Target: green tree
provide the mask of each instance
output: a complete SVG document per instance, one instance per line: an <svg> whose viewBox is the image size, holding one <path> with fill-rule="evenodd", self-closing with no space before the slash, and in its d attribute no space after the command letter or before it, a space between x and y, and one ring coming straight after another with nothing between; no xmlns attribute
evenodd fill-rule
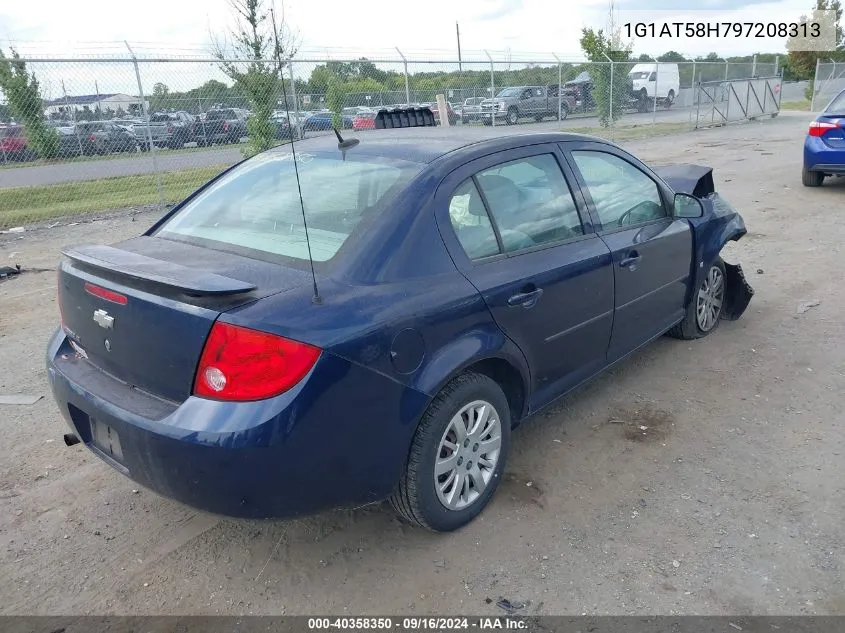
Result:
<svg viewBox="0 0 845 633"><path fill-rule="evenodd" d="M47 125L45 121L39 83L34 73L29 73L24 62L15 49L11 49L11 57L7 57L0 49L0 89L4 93L9 109L16 119L24 124L29 145L41 158L53 158L59 154L59 137L55 129Z"/></svg>
<svg viewBox="0 0 845 633"><path fill-rule="evenodd" d="M326 95L326 107L334 113L332 119L332 125L337 129L342 129L342 116L341 112L344 105L345 92L343 83L339 77L333 76L329 79Z"/></svg>
<svg viewBox="0 0 845 633"><path fill-rule="evenodd" d="M583 27L580 45L588 60L593 63L590 72L593 83L593 97L596 103L599 121L602 126L608 126L621 116L629 95L628 78L627 80L628 64L631 50L630 45L622 45L618 30L607 35L601 30L596 31ZM614 62L624 62L620 64L608 64L608 58Z"/></svg>
<svg viewBox="0 0 845 633"><path fill-rule="evenodd" d="M153 112L164 110L167 106L169 97L169 89L167 85L158 81L153 87L153 92L150 99L150 107Z"/></svg>
<svg viewBox="0 0 845 633"><path fill-rule="evenodd" d="M268 7L266 0L231 0L230 4L236 15L236 26L231 32L231 47L219 41L214 42L214 54L220 61L220 68L243 94L253 111L247 122L249 143L243 154L249 156L262 152L276 144L276 127L271 117L276 105L282 82L282 73L287 59L295 53L296 45L295 39L288 29L283 17L278 21L272 6ZM229 61L230 58L251 60L245 64Z"/></svg>
<svg viewBox="0 0 845 633"><path fill-rule="evenodd" d="M821 58L837 61L845 61L845 45L841 23L843 11L840 0L817 0L812 14L815 19L819 17L818 11L833 11L836 19L836 51L820 51L806 50L806 43L797 38L791 38L787 41L788 59L787 63L790 74L796 78L810 80L805 95L808 100L812 98L814 78L817 61ZM805 15L800 18L801 24L806 22L810 19Z"/></svg>

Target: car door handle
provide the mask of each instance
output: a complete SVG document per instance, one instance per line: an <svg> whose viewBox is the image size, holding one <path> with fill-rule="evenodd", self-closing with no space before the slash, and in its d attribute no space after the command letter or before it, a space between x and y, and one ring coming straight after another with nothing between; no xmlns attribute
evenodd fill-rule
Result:
<svg viewBox="0 0 845 633"><path fill-rule="evenodd" d="M620 261L619 266L623 268L632 268L636 266L639 262L641 258L636 251L633 251L628 254L628 256Z"/></svg>
<svg viewBox="0 0 845 633"><path fill-rule="evenodd" d="M543 292L543 290L539 288L536 289L528 292L522 292L512 296L507 301L508 305L512 307L521 306L527 309L532 307L536 304Z"/></svg>

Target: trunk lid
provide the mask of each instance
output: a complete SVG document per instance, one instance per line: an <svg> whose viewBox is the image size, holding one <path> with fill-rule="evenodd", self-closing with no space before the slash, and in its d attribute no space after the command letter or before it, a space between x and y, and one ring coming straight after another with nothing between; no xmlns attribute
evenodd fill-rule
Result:
<svg viewBox="0 0 845 633"><path fill-rule="evenodd" d="M818 117L817 122L828 124L835 126L828 129L820 136L821 140L828 146L834 149L845 149L845 115L826 113Z"/></svg>
<svg viewBox="0 0 845 633"><path fill-rule="evenodd" d="M59 268L58 299L62 315L62 326L78 353L93 365L122 381L164 399L180 403L190 395L198 362L211 326L221 313L271 295L310 283L308 272L276 264L161 238L144 236L108 247L96 246L69 248Z"/></svg>

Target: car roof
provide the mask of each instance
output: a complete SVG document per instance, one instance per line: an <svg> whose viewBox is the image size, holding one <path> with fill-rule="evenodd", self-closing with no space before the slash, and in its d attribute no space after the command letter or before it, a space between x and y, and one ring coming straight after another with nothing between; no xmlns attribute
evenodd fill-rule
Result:
<svg viewBox="0 0 845 633"><path fill-rule="evenodd" d="M386 157L421 163L429 163L444 155L471 146L475 149L493 153L522 145L571 141L591 141L608 144L605 140L584 135L558 132L538 133L503 133L494 127L470 128L465 129L451 126L445 127L438 126L372 130L360 135L351 134L348 130L342 132L345 138L358 138L361 142L349 151L364 155ZM296 142L297 151L331 152L337 150L337 140L332 130ZM268 151L278 152L287 151L287 144Z"/></svg>

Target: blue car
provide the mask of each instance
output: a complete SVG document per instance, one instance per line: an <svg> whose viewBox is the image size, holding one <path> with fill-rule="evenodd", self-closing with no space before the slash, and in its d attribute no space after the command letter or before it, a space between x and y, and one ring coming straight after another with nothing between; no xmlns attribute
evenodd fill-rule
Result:
<svg viewBox="0 0 845 633"><path fill-rule="evenodd" d="M179 204L143 235L109 246L87 245L65 249L57 280L62 323L47 346L47 370L57 406L72 428L64 441L83 444L118 471L160 494L213 513L244 517L288 517L386 500L409 522L437 531L454 530L469 522L488 504L501 479L514 426L666 332L680 339L700 339L743 313L753 294L738 266L721 261L721 247L747 233L741 216L715 191L710 167L678 166L654 170L611 142L574 134L553 133L499 136L487 128L412 127L374 131L358 145L323 135L260 154L227 170Z"/></svg>
<svg viewBox="0 0 845 633"><path fill-rule="evenodd" d="M318 112L306 118L303 125L305 131L323 131L333 129L333 122L334 112ZM351 129L353 126L353 117L346 115L341 115L342 129Z"/></svg>
<svg viewBox="0 0 845 633"><path fill-rule="evenodd" d="M842 91L810 125L804 145L804 158L802 174L802 184L811 187L822 186L825 176L832 175L845 175L845 91Z"/></svg>

